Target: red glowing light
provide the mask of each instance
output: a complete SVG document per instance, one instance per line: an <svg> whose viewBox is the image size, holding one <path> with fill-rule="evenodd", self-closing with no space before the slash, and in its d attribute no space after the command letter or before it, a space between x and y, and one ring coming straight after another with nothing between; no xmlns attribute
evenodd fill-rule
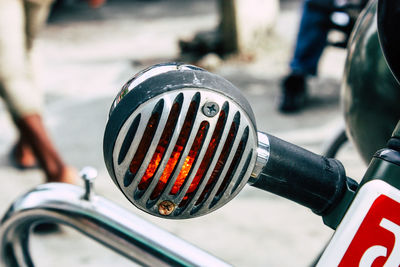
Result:
<svg viewBox="0 0 400 267"><path fill-rule="evenodd" d="M139 189L142 190L146 189L152 180L155 173L164 155L165 151L172 136L174 127L175 127L179 114L180 104L176 102L172 105L171 111L168 117L167 122L160 139L155 152L138 186ZM148 138L145 132L143 138ZM147 149L141 152L147 153Z"/></svg>
<svg viewBox="0 0 400 267"><path fill-rule="evenodd" d="M237 129L236 124L235 122L232 122L230 130L228 134L228 136L221 153L219 158L209 180L208 179L207 184L201 195L198 200L197 199L196 205L200 204L204 199L206 195L211 189L221 174L222 171L230 152L232 144L234 140L236 133ZM218 191L217 195L221 194L221 189L228 183L227 175L221 185Z"/></svg>
<svg viewBox="0 0 400 267"><path fill-rule="evenodd" d="M185 196L179 205L181 207L185 205L187 201L194 193L201 181L204 175L207 170L212 159L223 131L223 127L225 123L226 114L224 110L221 110L218 120L209 145L198 170Z"/></svg>
<svg viewBox="0 0 400 267"><path fill-rule="evenodd" d="M153 137L157 128L159 122L160 114L159 112L154 112L150 118L142 139L132 160L130 166L130 172L135 176L140 167L143 162L144 159Z"/></svg>
<svg viewBox="0 0 400 267"><path fill-rule="evenodd" d="M150 199L154 199L160 196L166 185L178 162L182 152L186 144L190 134L194 118L195 118L196 112L198 105L197 101L192 101L189 107L183 126L171 155L163 172L157 184L150 197Z"/></svg>
<svg viewBox="0 0 400 267"><path fill-rule="evenodd" d="M190 171L199 151L200 151L201 147L207 131L208 129L209 124L207 121L203 121L201 124L197 133L193 144L188 155L185 160L182 168L176 180L174 185L171 190L170 194L174 195L178 193L179 190L185 181ZM188 191L193 191L194 189L189 187Z"/></svg>

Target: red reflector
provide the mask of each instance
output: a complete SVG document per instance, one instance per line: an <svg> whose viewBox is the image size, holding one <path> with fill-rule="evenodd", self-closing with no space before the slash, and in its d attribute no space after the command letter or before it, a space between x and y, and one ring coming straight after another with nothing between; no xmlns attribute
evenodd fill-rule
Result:
<svg viewBox="0 0 400 267"><path fill-rule="evenodd" d="M180 158L181 154L184 149L190 134L198 107L198 101L192 101L189 107L187 114L177 141L171 155L163 172L157 184L150 197L152 200L156 198L161 194L165 187L165 186L174 170L176 165Z"/></svg>
<svg viewBox="0 0 400 267"><path fill-rule="evenodd" d="M171 111L168 117L166 124L155 152L138 186L139 189L142 190L146 189L152 180L155 173L164 155L166 148L167 148L173 133L177 120L179 116L180 107L180 103L176 102L172 106Z"/></svg>
<svg viewBox="0 0 400 267"><path fill-rule="evenodd" d="M188 199L192 196L200 183L204 175L207 170L212 159L223 131L225 123L226 115L225 110L221 110L220 114L209 145L203 159L197 172L185 196L179 205L179 207L183 207L187 203Z"/></svg>
<svg viewBox="0 0 400 267"><path fill-rule="evenodd" d="M129 168L131 173L134 175L132 176L136 175L136 174L144 160L145 156L153 138L158 125L161 113L162 112L156 109L160 109L158 106L154 109L156 110L151 116L149 120L146 128L144 132L143 137L132 160ZM162 106L161 105L161 111L162 110ZM164 102L159 102L162 103Z"/></svg>
<svg viewBox="0 0 400 267"><path fill-rule="evenodd" d="M196 205L200 204L204 199L206 195L211 189L214 185L214 184L220 176L230 152L232 145L236 135L237 129L235 121L233 121L225 143L217 163L206 186L198 200L197 199ZM217 194L219 194L221 190L223 184L226 184L227 181L226 176Z"/></svg>
<svg viewBox="0 0 400 267"><path fill-rule="evenodd" d="M209 124L207 121L203 121L200 126L195 138L194 142L187 157L186 158L182 168L176 180L174 185L171 190L170 194L174 195L178 193L179 190L185 181L197 156L197 155L200 150L207 132ZM194 190L189 187L189 191Z"/></svg>
<svg viewBox="0 0 400 267"><path fill-rule="evenodd" d="M223 193L225 189L231 181L232 175L235 169L237 168L239 161L241 158L244 148L245 144L243 140L241 140L241 141L233 159L233 160L223 181L218 190L217 195L218 196L219 196Z"/></svg>

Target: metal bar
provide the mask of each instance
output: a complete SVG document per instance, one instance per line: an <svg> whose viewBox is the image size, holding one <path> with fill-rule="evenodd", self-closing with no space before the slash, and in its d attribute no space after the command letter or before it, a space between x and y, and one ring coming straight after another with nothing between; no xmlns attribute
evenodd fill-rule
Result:
<svg viewBox="0 0 400 267"><path fill-rule="evenodd" d="M157 184L158 184L160 178L163 173L168 162L173 152L175 146L177 142L184 125L184 119L178 120L171 138L170 143L158 168L151 183L146 190L144 195L141 200L143 205L145 205ZM190 105L195 94L188 94L184 95L184 99L182 105L180 113L185 115L181 117L185 118L189 110ZM167 183L172 185L175 181ZM187 146L183 153L188 150ZM177 172L177 170L174 171Z"/></svg>
<svg viewBox="0 0 400 267"><path fill-rule="evenodd" d="M0 228L0 255L2 263L7 266L33 266L29 252L29 233L34 225L44 222L51 222L63 224L74 228L82 233L137 263L147 266L230 266L219 259L140 218L106 199L95 195L90 203L82 198L85 193L81 187L65 184L53 183L41 185L24 195L14 202L2 220Z"/></svg>

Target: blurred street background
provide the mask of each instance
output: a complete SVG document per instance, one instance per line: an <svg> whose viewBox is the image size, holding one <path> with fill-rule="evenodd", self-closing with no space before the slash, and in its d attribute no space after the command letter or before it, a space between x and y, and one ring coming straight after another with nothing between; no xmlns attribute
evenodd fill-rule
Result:
<svg viewBox="0 0 400 267"><path fill-rule="evenodd" d="M156 1L132 0L111 0L100 9L92 10L83 2L68 3L53 12L37 43L36 52L40 56L39 77L46 93L45 122L59 150L69 164L79 169L90 164L100 172L94 187L97 193L110 199L144 218L236 266L308 266L323 249L333 231L323 224L322 219L309 210L287 200L253 188L247 187L232 201L214 213L192 220L172 221L155 218L143 213L130 204L114 185L107 172L103 161L102 140L109 108L113 99L123 84L137 72L153 64L179 60L178 39L191 37L196 32L215 28L219 21L216 0L160 0ZM298 114L284 115L276 112L276 98L280 89L280 80L285 75L298 27L301 0L281 0L279 13L272 29L252 57L231 56L222 61L216 58L208 59L203 66L229 80L241 90L252 106L256 116L258 129L272 134L318 153L322 151L324 144L342 122L342 113L340 109L340 85L346 53L344 49L329 47L323 55L319 77L310 81L310 105ZM54 235L34 235L32 242L32 254L38 266L131 266L130 262L72 230L64 228L61 232ZM37 170L20 171L12 167L8 157L10 149L16 141L16 131L2 102L0 102L0 214L4 213L14 199L43 181L43 174ZM349 144L340 150L338 157L346 167L347 175L359 181L366 167L353 147Z"/></svg>

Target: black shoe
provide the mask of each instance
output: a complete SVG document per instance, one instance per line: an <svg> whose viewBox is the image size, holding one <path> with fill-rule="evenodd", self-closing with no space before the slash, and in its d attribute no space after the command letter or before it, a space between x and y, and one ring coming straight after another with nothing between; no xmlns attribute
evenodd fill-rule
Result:
<svg viewBox="0 0 400 267"><path fill-rule="evenodd" d="M306 102L307 95L306 91L306 79L304 76L291 74L284 79L282 83L281 95L279 99L278 107L279 111L287 113L292 112L297 112L305 106Z"/></svg>

